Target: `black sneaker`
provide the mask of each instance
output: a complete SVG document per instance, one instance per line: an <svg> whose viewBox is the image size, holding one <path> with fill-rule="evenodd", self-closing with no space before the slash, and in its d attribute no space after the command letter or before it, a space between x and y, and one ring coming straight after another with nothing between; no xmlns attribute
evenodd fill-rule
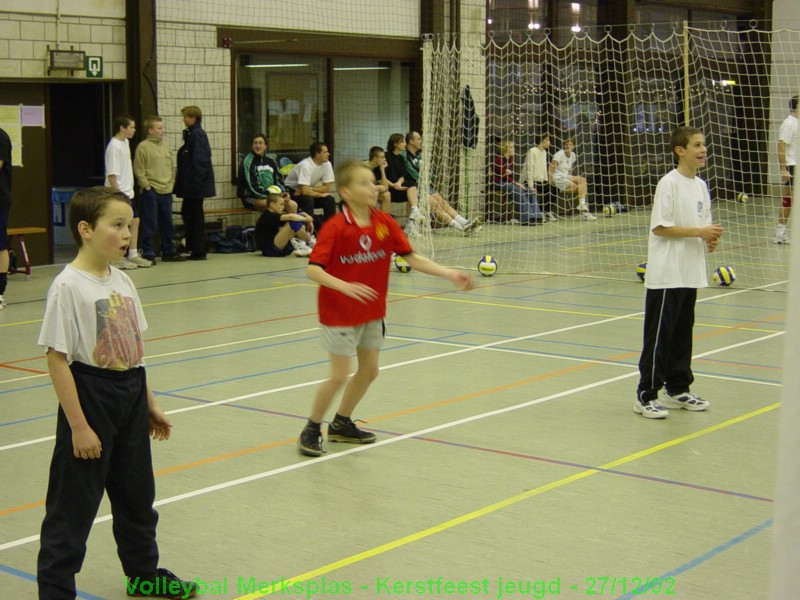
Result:
<svg viewBox="0 0 800 600"><path fill-rule="evenodd" d="M133 577L127 577L126 589L128 596L137 597L179 599L196 597L197 591L197 582L182 580L169 570L158 567L155 575L147 578Z"/></svg>
<svg viewBox="0 0 800 600"><path fill-rule="evenodd" d="M309 422L302 431L297 441L298 448L301 454L308 456L320 456L325 452L322 448L322 436L319 424L315 425Z"/></svg>
<svg viewBox="0 0 800 600"><path fill-rule="evenodd" d="M163 254L161 260L164 262L182 262L186 261L186 257L185 257L176 251L170 254Z"/></svg>
<svg viewBox="0 0 800 600"><path fill-rule="evenodd" d="M328 431L328 442L343 442L361 444L369 444L376 442L376 436L372 433L360 430L350 418L337 417L329 424Z"/></svg>

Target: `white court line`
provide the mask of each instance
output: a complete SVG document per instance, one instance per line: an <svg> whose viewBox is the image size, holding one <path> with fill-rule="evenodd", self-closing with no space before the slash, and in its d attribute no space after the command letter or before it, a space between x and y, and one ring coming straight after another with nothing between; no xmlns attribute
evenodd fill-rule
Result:
<svg viewBox="0 0 800 600"><path fill-rule="evenodd" d="M409 433L377 441L373 444L357 446L350 449L294 463L245 477L239 478L159 500L154 503L155 508L234 487L273 476L317 465L327 461L334 460L359 452L371 451L377 448L413 438L426 436L432 433L511 412L616 382L638 375L637 371L590 383L533 400L452 421ZM756 343L784 334L780 332L749 341L706 352L693 358L697 358L724 351L751 343ZM34 542L39 539L39 534L11 541L0 545L0 552ZM94 519L93 525L112 520L111 514Z"/></svg>
<svg viewBox="0 0 800 600"><path fill-rule="evenodd" d="M379 370L386 370L478 350L491 349L498 345L533 339L564 332L607 323L643 315L643 311L610 318L514 338L500 340L477 346L462 347L458 350L428 357L424 357L387 365L380 366ZM260 391L216 401L165 411L169 415L203 409L249 399L302 388L323 383L327 379L320 379L301 383ZM30 445L55 440L55 435L4 446L0 446L0 452ZM753 290L733 290L726 293L698 300L700 302L748 292ZM737 347L779 335L784 335L782 331L762 338L733 345L731 349ZM297 333L312 331L317 328L298 331ZM787 282L779 282L771 285L780 285ZM561 360L577 360L562 357ZM431 343L445 343L422 340ZM585 361L600 364L599 361ZM237 342L231 342L223 345L229 345ZM696 357L699 358L707 354L703 354Z"/></svg>
<svg viewBox="0 0 800 600"><path fill-rule="evenodd" d="M319 330L319 326L307 329L249 339L211 345L192 348L166 353L145 356L145 360L203 351L241 344L256 342L271 339L307 333ZM28 376L0 381L0 385L8 383L44 377L48 377L50 373L42 373Z"/></svg>

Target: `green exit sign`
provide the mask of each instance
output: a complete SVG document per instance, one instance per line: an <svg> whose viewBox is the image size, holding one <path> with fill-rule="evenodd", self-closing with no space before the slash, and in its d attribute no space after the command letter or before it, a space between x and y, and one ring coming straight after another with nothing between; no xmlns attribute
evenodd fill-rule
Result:
<svg viewBox="0 0 800 600"><path fill-rule="evenodd" d="M103 58L100 56L86 56L86 78L103 78Z"/></svg>

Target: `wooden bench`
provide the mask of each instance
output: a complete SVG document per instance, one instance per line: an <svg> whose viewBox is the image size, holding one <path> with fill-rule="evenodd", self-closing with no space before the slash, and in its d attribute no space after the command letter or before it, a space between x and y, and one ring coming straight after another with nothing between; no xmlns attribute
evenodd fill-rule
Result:
<svg viewBox="0 0 800 600"><path fill-rule="evenodd" d="M9 240L8 247L11 248L13 244L13 238L17 237L21 253L21 257L25 266L24 271L26 275L26 279L30 279L31 269L30 261L25 242L25 235L32 234L47 233L47 229L43 227L18 227L16 228L9 228L7 232ZM15 267L8 272L11 274L21 272L21 270Z"/></svg>

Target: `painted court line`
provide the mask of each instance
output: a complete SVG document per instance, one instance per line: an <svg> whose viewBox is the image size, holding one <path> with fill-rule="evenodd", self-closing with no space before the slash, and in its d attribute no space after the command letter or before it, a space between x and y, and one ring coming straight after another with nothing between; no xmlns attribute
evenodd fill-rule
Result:
<svg viewBox="0 0 800 600"><path fill-rule="evenodd" d="M776 409L780 404L776 403L729 420L626 456L595 468L586 470L510 497L428 528L317 568L287 579L286 585L311 579L390 551L487 515L549 491L557 489L599 473L656 453L702 436L725 428ZM240 596L235 600L253 600L270 595L269 591ZM492 413L509 412L506 408ZM424 431L414 435L424 435ZM430 428L436 430L444 427ZM461 421L473 420L469 418Z"/></svg>

